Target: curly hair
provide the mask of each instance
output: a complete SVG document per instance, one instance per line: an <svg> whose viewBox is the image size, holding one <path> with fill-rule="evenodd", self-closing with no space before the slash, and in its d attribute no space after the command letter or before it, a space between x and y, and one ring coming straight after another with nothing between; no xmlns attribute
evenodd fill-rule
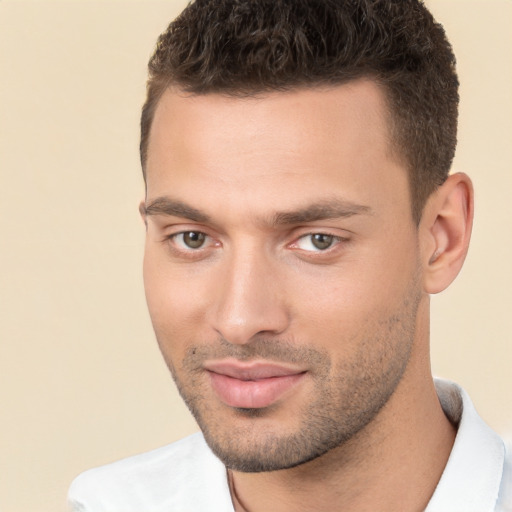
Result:
<svg viewBox="0 0 512 512"><path fill-rule="evenodd" d="M392 145L409 170L413 218L419 222L426 199L447 177L455 153L459 96L454 54L441 25L437 23L420 0L195 0L176 18L160 36L148 67L147 98L142 110L140 153L144 177L149 134L155 109L162 94L170 85L192 94L218 93L235 96L248 96L267 92L319 86L335 86L360 78L369 78L377 82L385 93L390 120Z"/></svg>

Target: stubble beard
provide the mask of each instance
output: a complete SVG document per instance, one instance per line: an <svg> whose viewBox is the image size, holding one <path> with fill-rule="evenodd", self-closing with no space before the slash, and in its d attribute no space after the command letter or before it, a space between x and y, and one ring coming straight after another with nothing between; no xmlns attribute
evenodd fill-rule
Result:
<svg viewBox="0 0 512 512"><path fill-rule="evenodd" d="M375 323L358 336L361 340L356 354L348 361L333 365L328 354L312 347L299 347L285 340L262 338L243 346L233 345L222 339L214 346L197 345L188 349L181 365L179 377L170 359L166 361L180 393L198 424L210 448L229 469L244 472L265 472L292 468L317 458L346 443L373 421L393 394L403 376L408 364L414 340L419 297L409 297L399 314ZM259 428L261 423L272 416L274 406L260 409L233 409L234 414L245 421L235 422L227 420L213 404L202 366L206 359L233 357L240 360L261 359L287 363L307 362L314 389L313 398L303 407L292 431L283 432L276 428L271 429Z"/></svg>

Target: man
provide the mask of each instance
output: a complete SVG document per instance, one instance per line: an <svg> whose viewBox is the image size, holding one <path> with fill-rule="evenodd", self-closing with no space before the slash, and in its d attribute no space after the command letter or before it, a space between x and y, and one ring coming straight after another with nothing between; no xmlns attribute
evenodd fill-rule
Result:
<svg viewBox="0 0 512 512"><path fill-rule="evenodd" d="M429 358L429 295L446 289L460 270L468 248L473 214L471 181L465 174L448 174L455 149L458 98L454 56L443 31L419 0L203 0L190 4L160 37L149 67L148 94L141 120L141 158L147 194L140 208L147 230L144 277L149 309L159 346L182 396L202 429L200 433L161 449L89 471L73 482L69 498L74 510L119 512L194 511L476 511L506 510L508 470L503 442L477 415L466 393L453 383L432 380Z"/></svg>

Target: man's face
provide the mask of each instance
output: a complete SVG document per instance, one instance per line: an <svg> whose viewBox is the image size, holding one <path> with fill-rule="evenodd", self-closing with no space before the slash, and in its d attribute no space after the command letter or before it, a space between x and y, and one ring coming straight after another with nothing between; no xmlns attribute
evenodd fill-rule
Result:
<svg viewBox="0 0 512 512"><path fill-rule="evenodd" d="M391 151L383 92L372 82L361 81L337 87L268 94L257 98L233 98L215 94L192 96L170 90L162 97L156 111L150 139L147 166L147 234L144 275L148 306L160 348L182 395L195 416L210 446L229 467L243 471L264 471L291 467L312 459L350 439L374 419L395 390L406 369L417 332L417 311L421 296L417 232L411 216L407 173Z"/></svg>

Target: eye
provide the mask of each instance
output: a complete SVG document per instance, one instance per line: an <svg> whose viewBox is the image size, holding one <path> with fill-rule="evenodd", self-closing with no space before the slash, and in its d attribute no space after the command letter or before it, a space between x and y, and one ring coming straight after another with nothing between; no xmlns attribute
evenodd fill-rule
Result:
<svg viewBox="0 0 512 512"><path fill-rule="evenodd" d="M301 237L296 241L296 246L300 249L308 251L324 251L330 248L337 242L340 240L339 237L332 235L321 233L313 233Z"/></svg>
<svg viewBox="0 0 512 512"><path fill-rule="evenodd" d="M202 248L206 242L209 237L204 233L197 231L188 231L175 234L170 237L174 242L180 249L188 250L192 249L193 250Z"/></svg>

